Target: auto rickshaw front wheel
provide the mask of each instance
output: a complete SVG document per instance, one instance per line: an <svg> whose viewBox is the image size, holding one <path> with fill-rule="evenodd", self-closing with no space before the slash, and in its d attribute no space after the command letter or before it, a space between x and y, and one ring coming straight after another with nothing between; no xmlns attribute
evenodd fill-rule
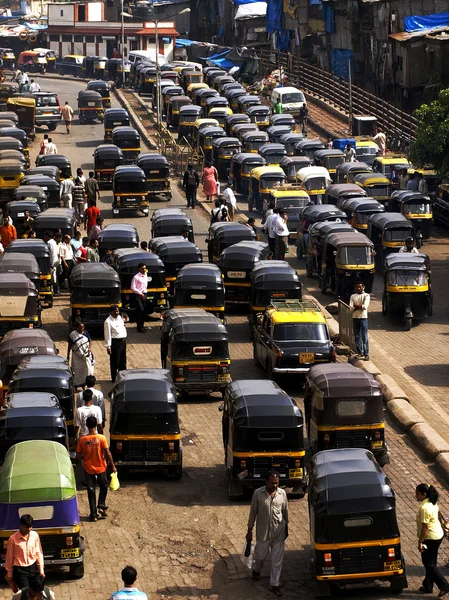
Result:
<svg viewBox="0 0 449 600"><path fill-rule="evenodd" d="M69 567L69 574L71 578L76 579L81 579L84 575L84 561L80 562L82 563L78 563Z"/></svg>

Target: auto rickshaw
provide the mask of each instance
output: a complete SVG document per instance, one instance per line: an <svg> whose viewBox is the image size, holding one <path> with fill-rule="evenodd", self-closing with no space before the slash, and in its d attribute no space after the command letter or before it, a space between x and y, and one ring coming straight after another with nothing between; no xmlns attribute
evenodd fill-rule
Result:
<svg viewBox="0 0 449 600"><path fill-rule="evenodd" d="M147 252L137 248L121 248L114 251L113 256L113 265L119 275L121 283L121 299L123 309L129 314L130 320L134 320L135 304L136 295L131 291L131 285L132 279L137 273L139 264L143 263L147 266L148 284L145 307L145 311L146 315L150 315L155 312L160 312L168 307L168 293L165 280L166 276L164 264L154 253Z"/></svg>
<svg viewBox="0 0 449 600"><path fill-rule="evenodd" d="M183 106L192 105L192 100L188 96L182 95L177 96L171 96L168 101L167 114L167 127L179 127L180 108Z"/></svg>
<svg viewBox="0 0 449 600"><path fill-rule="evenodd" d="M213 67L204 73L206 81L211 87L216 77L221 76L227 75L226 71L217 67Z"/></svg>
<svg viewBox="0 0 449 600"><path fill-rule="evenodd" d="M52 165L43 165L34 167L27 169L25 173L25 177L38 175L41 176L41 175L52 178L58 183L61 179L60 169L56 166Z"/></svg>
<svg viewBox="0 0 449 600"><path fill-rule="evenodd" d="M309 227L308 231L307 252L305 268L306 276L311 279L314 275L321 276L321 269L324 241L327 235L334 232L354 232L355 230L349 223L343 222L322 221L315 223Z"/></svg>
<svg viewBox="0 0 449 600"><path fill-rule="evenodd" d="M84 323L87 329L103 328L104 322L109 315L111 305L121 306L121 288L119 275L112 267L102 262L96 263L88 263L75 264L70 275L70 320L72 327L80 322Z"/></svg>
<svg viewBox="0 0 449 600"><path fill-rule="evenodd" d="M27 257L21 256L23 263L18 267L16 256L9 254L5 254L6 260L0 257L0 340L9 331L25 328L29 329L42 327L41 314L41 309L39 301L39 290L26 274L37 277L37 283L39 287L39 273L35 258L31 254Z"/></svg>
<svg viewBox="0 0 449 600"><path fill-rule="evenodd" d="M22 129L15 127L2 127L0 130L0 137L11 137L19 140L22 144L23 149L22 150L24 156L26 160L25 168L30 168L30 153L28 137L26 132Z"/></svg>
<svg viewBox="0 0 449 600"><path fill-rule="evenodd" d="M261 105L261 101L259 96L250 94L240 95L237 99L237 103L236 112L245 113L248 108L253 106L257 106Z"/></svg>
<svg viewBox="0 0 449 600"><path fill-rule="evenodd" d="M251 122L255 123L260 129L264 130L269 127L270 121L271 109L267 106L259 104L261 105L257 105L251 106L246 109L246 115L250 118Z"/></svg>
<svg viewBox="0 0 449 600"><path fill-rule="evenodd" d="M115 83L116 87L120 88L124 85L127 86L130 80L131 62L128 60L123 61L121 58L114 58L108 60L106 68L105 77Z"/></svg>
<svg viewBox="0 0 449 600"><path fill-rule="evenodd" d="M15 160L19 160L22 164L25 169L26 162L27 162L23 154L23 153L18 150L8 149L2 149L4 150L0 150L0 161L12 159Z"/></svg>
<svg viewBox="0 0 449 600"><path fill-rule="evenodd" d="M87 85L87 90L92 90L97 92L101 95L102 99L103 108L106 109L111 107L111 89L109 83L105 81L98 80L94 81L89 81Z"/></svg>
<svg viewBox="0 0 449 600"><path fill-rule="evenodd" d="M314 156L314 162L315 166L320 166L325 167L328 171L333 182L335 183L337 182L337 178L336 174L337 168L341 163L345 161L345 156L343 152L339 150L331 149L323 149L315 151Z"/></svg>
<svg viewBox="0 0 449 600"><path fill-rule="evenodd" d="M168 342L170 337L170 333L173 327L182 320L185 324L191 316L195 320L203 319L202 320L215 322L215 317L201 308L189 308L187 309L171 309L167 310L162 313L162 324L160 330L161 334L160 345L160 355L162 368L166 369L167 363Z"/></svg>
<svg viewBox="0 0 449 600"><path fill-rule="evenodd" d="M384 204L390 201L392 190L392 185L389 178L380 173L364 173L355 175L354 182L362 188L366 192L368 196L375 199Z"/></svg>
<svg viewBox="0 0 449 600"><path fill-rule="evenodd" d="M194 131L194 126L197 119L201 118L202 114L202 108L198 106L192 104L190 105L185 105L180 107L179 112L179 119L178 138L180 141L183 137L187 140L193 141Z"/></svg>
<svg viewBox="0 0 449 600"><path fill-rule="evenodd" d="M286 113L276 114L276 113L271 115L270 120L270 125L273 126L283 125L289 126L291 131L295 133L296 123L295 118L291 113Z"/></svg>
<svg viewBox="0 0 449 600"><path fill-rule="evenodd" d="M50 208L60 207L60 183L52 177L45 176L45 175L36 174L34 175L26 175L22 178L20 187L15 190L12 194L21 193L20 188L36 187L37 186L43 190L47 199L47 207Z"/></svg>
<svg viewBox="0 0 449 600"><path fill-rule="evenodd" d="M222 95L226 97L228 97L228 93L232 91L233 90L240 90L242 89L242 85L235 81L233 82L227 82L220 86L220 92L219 90L220 95Z"/></svg>
<svg viewBox="0 0 449 600"><path fill-rule="evenodd" d="M88 79L96 77L94 71L96 62L100 57L93 55L91 56L86 56L83 58L81 70L81 76Z"/></svg>
<svg viewBox="0 0 449 600"><path fill-rule="evenodd" d="M184 211L178 208L162 208L154 211L151 220L151 238L158 238L172 236L181 236L183 231L188 230L188 241L194 242L194 236L192 222L191 220Z"/></svg>
<svg viewBox="0 0 449 600"><path fill-rule="evenodd" d="M272 260L261 260L255 264L250 274L250 308L248 320L251 334L256 322L257 314L265 311L272 301L281 301L289 299L302 299L301 283L297 272L286 261Z"/></svg>
<svg viewBox="0 0 449 600"><path fill-rule="evenodd" d="M187 264L178 271L174 287L173 309L197 308L201 308L219 318L225 325L225 292L222 273L218 267L211 264L204 263L202 264Z"/></svg>
<svg viewBox="0 0 449 600"><path fill-rule="evenodd" d="M202 72L190 70L182 73L181 78L181 84L187 92L188 87L193 84L200 84L204 83L204 77ZM164 76L166 75L164 72Z"/></svg>
<svg viewBox="0 0 449 600"><path fill-rule="evenodd" d="M161 196L170 201L172 197L170 175L170 168L169 163L166 157L159 154L146 153L138 155L137 166L143 170L146 178L146 188L148 196L148 201L156 200L156 198Z"/></svg>
<svg viewBox="0 0 449 600"><path fill-rule="evenodd" d="M54 73L55 71L56 59L56 55L55 51L48 48L34 48L34 51L39 53L45 55L47 61L46 70L47 73Z"/></svg>
<svg viewBox="0 0 449 600"><path fill-rule="evenodd" d="M16 229L18 236L21 236L24 232L24 212L27 211L30 213L30 217L34 219L40 214L41 208L34 198L30 200L9 201L5 207L9 210L12 221ZM45 192L41 191L44 197L45 205L46 207L46 199ZM24 186L20 186L19 189Z"/></svg>
<svg viewBox="0 0 449 600"><path fill-rule="evenodd" d="M202 89L210 89L208 85L205 83L192 83L194 84L190 84L187 88L186 94L191 98L194 103L195 91Z"/></svg>
<svg viewBox="0 0 449 600"><path fill-rule="evenodd" d="M368 164L361 162L353 162L347 163L345 162L338 165L336 173L336 181L337 185L349 183L354 184L356 175L361 174L365 174L372 173L372 168Z"/></svg>
<svg viewBox="0 0 449 600"><path fill-rule="evenodd" d="M208 88L210 89L202 89L198 90L195 94L195 97L196 103L202 107L204 112L206 112L206 104L208 99L212 97L218 97L219 93L214 89Z"/></svg>
<svg viewBox="0 0 449 600"><path fill-rule="evenodd" d="M257 262L269 259L270 255L270 249L267 243L259 241L242 241L226 248L221 252L217 264L223 274L226 294L225 299L225 305L236 305L249 304L250 299L251 277L251 272Z"/></svg>
<svg viewBox="0 0 449 600"><path fill-rule="evenodd" d="M180 236L167 236L160 238L153 238L150 242L149 246L152 252L158 255L163 262L166 270L166 283L170 295L174 295L174 284L178 271L187 264L202 263L203 259L201 250L193 243Z"/></svg>
<svg viewBox="0 0 449 600"><path fill-rule="evenodd" d="M224 129L226 121L226 117L233 114L231 107L212 107L208 113L208 117L215 119L218 121L220 127ZM234 135L236 134L231 134Z"/></svg>
<svg viewBox="0 0 449 600"><path fill-rule="evenodd" d="M140 76L139 81L137 85L138 89L136 90L141 94L145 94L152 95L155 83L156 83L157 75L156 67L154 65L146 64L140 71Z"/></svg>
<svg viewBox="0 0 449 600"><path fill-rule="evenodd" d="M229 102L225 97L221 96L214 96L206 99L206 105L204 108L204 114L209 118L214 118L213 114L211 114L211 110L215 108L220 108L229 109ZM229 113L229 114L233 114L233 111Z"/></svg>
<svg viewBox="0 0 449 600"><path fill-rule="evenodd" d="M16 97L12 97L7 100L6 108L9 111L15 112L18 116L19 122L17 126L24 130L29 138L32 140L35 138L36 110L36 99L32 97L24 97L18 96ZM4 118L9 118L4 115L3 113Z"/></svg>
<svg viewBox="0 0 449 600"><path fill-rule="evenodd" d="M218 317L211 317L206 320L201 318L175 321L169 335L167 358L166 357L167 367L171 374L177 389L183 398L188 398L189 392L201 392L209 393L217 391L223 394L231 380L230 371L231 362L228 345L228 335L225 327Z"/></svg>
<svg viewBox="0 0 449 600"><path fill-rule="evenodd" d="M376 213L381 213L385 212L385 206L375 200L365 197L356 197L354 198L349 198L341 204L341 209L346 213L349 223L359 232L366 233L368 226L369 216Z"/></svg>
<svg viewBox="0 0 449 600"><path fill-rule="evenodd" d="M260 146L259 149L259 153L266 161L267 165L275 166L279 167L282 159L287 155L287 153L284 145L279 143L267 143Z"/></svg>
<svg viewBox="0 0 449 600"><path fill-rule="evenodd" d="M242 498L246 489L255 490L265 480L270 470L274 469L279 473L281 485L292 489L292 493L304 497L307 487L307 477L305 464L304 429L303 415L293 399L289 396L272 380L248 380L236 380L228 386L224 395L223 405L218 409L222 411L222 430L225 459L227 493L230 500Z"/></svg>
<svg viewBox="0 0 449 600"><path fill-rule="evenodd" d="M367 293L372 293L375 269L374 248L373 242L362 233L354 231L355 232L332 232L325 237L322 253L322 261L320 277L320 290L324 295L328 289L348 304L357 281L362 281Z"/></svg>
<svg viewBox="0 0 449 600"><path fill-rule="evenodd" d="M248 227L242 223L232 222L215 222L209 227L208 242L208 259L210 263L217 263L222 252L225 249L232 245L242 241L257 241L256 235L253 229Z"/></svg>
<svg viewBox="0 0 449 600"><path fill-rule="evenodd" d="M111 410L110 436L111 440L110 449L115 464L119 470L134 468L167 472L168 476L178 480L182 479L182 452L176 392L170 373L163 369L145 368L119 371L110 394Z"/></svg>
<svg viewBox="0 0 449 600"><path fill-rule="evenodd" d="M3 464L7 451L16 444L24 441L35 440L48 440L62 444L67 450L69 449L67 428L63 412L55 395L44 393L19 393L9 395L7 405L0 413L0 463Z"/></svg>
<svg viewBox="0 0 449 600"><path fill-rule="evenodd" d="M2 61L2 65L4 69L14 70L16 63L16 57L12 48L0 48L0 57ZM42 49L36 49L40 51Z"/></svg>
<svg viewBox="0 0 449 600"><path fill-rule="evenodd" d="M112 186L115 168L124 164L124 158L121 149L112 144L101 144L94 150L94 172L100 189L111 189Z"/></svg>
<svg viewBox="0 0 449 600"><path fill-rule="evenodd" d="M295 155L308 156L313 162L314 158L314 154L317 150L326 149L324 143L319 139L312 139L304 138L298 141L294 146L295 150Z"/></svg>
<svg viewBox="0 0 449 600"><path fill-rule="evenodd" d="M326 190L325 197L324 199L326 204L334 204L340 210L347 200L354 198L360 198L367 197L366 192L360 188L357 184L346 183L344 184L331 184Z"/></svg>
<svg viewBox="0 0 449 600"><path fill-rule="evenodd" d="M37 166L56 166L59 170L59 181L68 178L72 179L72 168L70 160L65 156L61 154L49 154L45 155L38 155Z"/></svg>
<svg viewBox="0 0 449 600"><path fill-rule="evenodd" d="M25 170L21 161L12 159L0 161L0 200L3 205L8 201L12 199L13 194L15 190L19 185L24 175ZM0 145L1 143L1 138L0 139Z"/></svg>
<svg viewBox="0 0 449 600"><path fill-rule="evenodd" d="M295 243L300 216L303 209L310 204L310 199L306 191L294 185L288 184L271 189L268 195L265 212L269 208L271 201L274 200L275 207L279 209L281 208L285 209L288 218L287 225L289 232L289 243Z"/></svg>
<svg viewBox="0 0 449 600"><path fill-rule="evenodd" d="M242 151L246 153L253 153L258 154L258 149L263 145L268 143L268 134L264 131L255 131L247 131L241 135L240 139L242 143Z"/></svg>
<svg viewBox="0 0 449 600"><path fill-rule="evenodd" d="M430 239L433 222L432 202L428 197L418 193L406 190L399 190L393 192L388 206L389 210L401 213L409 219L413 223L416 233L418 239Z"/></svg>
<svg viewBox="0 0 449 600"><path fill-rule="evenodd" d="M265 166L255 168L251 171L250 176L248 202L249 211L258 210L256 211L263 212L264 201L267 204L269 195L271 189L281 186L285 184L286 178L284 171L278 166Z"/></svg>
<svg viewBox="0 0 449 600"><path fill-rule="evenodd" d="M169 79L172 81L174 85L181 85L181 79L180 74L176 71L172 69L168 69L169 65L165 65L163 66L168 68L161 71L161 72L164 79Z"/></svg>
<svg viewBox="0 0 449 600"><path fill-rule="evenodd" d="M395 155L391 155L387 154L386 156L377 156L374 160L372 166L374 173L380 173L392 181L392 177L393 171L398 176L400 170L405 169L407 172L412 166L409 162L407 156Z"/></svg>
<svg viewBox="0 0 449 600"><path fill-rule="evenodd" d="M121 126L113 128L112 132L112 143L117 146L122 150L125 164L131 164L136 162L141 150L140 141L140 134L132 126Z"/></svg>
<svg viewBox="0 0 449 600"><path fill-rule="evenodd" d="M226 135L230 136L232 135L233 127L238 124L247 124L251 123L249 116L243 113L235 113L228 115L225 119L225 127Z"/></svg>
<svg viewBox="0 0 449 600"><path fill-rule="evenodd" d="M149 213L149 207L146 180L146 176L142 169L135 165L122 165L116 167L114 171L112 185L112 194L113 198L112 207L112 212L115 217L125 211L139 211L146 217Z"/></svg>
<svg viewBox="0 0 449 600"><path fill-rule="evenodd" d="M322 167L312 166L301 169L297 172L297 183L302 185L309 195L313 204L322 204L326 190L332 182L329 173L326 168Z"/></svg>
<svg viewBox="0 0 449 600"><path fill-rule="evenodd" d="M156 80L156 69L155 65L152 61L146 60L142 60L133 65L133 90L139 93L142 93L144 81L144 73L145 69L150 68L154 68L154 78L153 85Z"/></svg>
<svg viewBox="0 0 449 600"><path fill-rule="evenodd" d="M34 185L21 185L13 192L11 204L8 208L12 209L12 214L14 212L13 223L17 223L17 219L23 218L24 215L20 214L25 210L29 210L30 214L33 218L48 208L47 197L46 193L40 186Z"/></svg>
<svg viewBox="0 0 449 600"><path fill-rule="evenodd" d="M237 83L233 77L229 75L222 75L217 77L216 77L213 82L213 86L217 91L221 92L222 90L222 86L225 85L229 83Z"/></svg>
<svg viewBox="0 0 449 600"><path fill-rule="evenodd" d="M50 261L50 251L48 245L40 239L18 239L12 241L5 250L5 254L11 253L32 254L36 259L38 263L40 272L40 289L39 294L43 308L51 308L53 304L53 284L52 275L53 267Z"/></svg>
<svg viewBox="0 0 449 600"><path fill-rule="evenodd" d="M165 86L161 92L161 103L162 113L166 115L168 114L168 106L170 98L176 96L184 96L184 90L181 86L177 85Z"/></svg>
<svg viewBox="0 0 449 600"><path fill-rule="evenodd" d="M379 271L383 268L387 255L399 252L400 248L406 245L406 239L409 237L414 237L414 226L405 216L400 213L376 213L369 216L367 234L373 243L376 256L376 266Z"/></svg>
<svg viewBox="0 0 449 600"><path fill-rule="evenodd" d="M259 154L240 152L232 156L229 174L229 180L232 181L237 193L248 194L249 190L250 174L253 169L261 166L265 166L265 161Z"/></svg>
<svg viewBox="0 0 449 600"><path fill-rule="evenodd" d="M106 144L112 140L112 132L115 127L128 126L130 125L130 120L128 112L122 108L111 108L105 110L103 123L104 127L104 140Z"/></svg>
<svg viewBox="0 0 449 600"><path fill-rule="evenodd" d="M330 204L322 204L318 205L310 205L305 207L301 213L297 232L296 247L296 257L301 260L308 251L308 233L311 226L315 223L326 221L346 222L347 218L345 213L334 206Z"/></svg>
<svg viewBox="0 0 449 600"><path fill-rule="evenodd" d="M312 457L309 467L309 480L308 498L311 538L311 566L314 592L315 596L330 596L333 587L339 589L351 584L373 583L378 581L389 582L392 595L400 594L407 585L404 559L402 554L400 534L395 511L395 498L390 480L383 472L370 451L358 448L343 448L319 452ZM364 409L364 404L359 408L357 415Z"/></svg>
<svg viewBox="0 0 449 600"><path fill-rule="evenodd" d="M226 179L228 175L231 163L232 157L241 151L242 144L236 137L224 137L214 138L212 142L212 161L218 172L220 179Z"/></svg>
<svg viewBox="0 0 449 600"><path fill-rule="evenodd" d="M355 149L356 151L356 157L358 161L363 162L369 165L372 165L379 152L379 148L375 142L371 139L359 138L357 136Z"/></svg>
<svg viewBox="0 0 449 600"><path fill-rule="evenodd" d="M205 161L210 162L212 158L213 146L214 141L219 138L225 138L226 135L222 128L218 124L218 126L205 127L199 130L198 135L198 140L199 148L203 149Z"/></svg>
<svg viewBox="0 0 449 600"><path fill-rule="evenodd" d="M287 182L291 184L296 184L297 180L297 174L300 169L305 168L311 166L311 161L307 157L293 156L284 156L280 163L281 168L283 169L285 173L287 178Z"/></svg>
<svg viewBox="0 0 449 600"><path fill-rule="evenodd" d="M295 146L297 142L305 139L304 134L300 133L296 133L290 132L282 135L279 141L284 145L287 151L287 156L292 157L297 155L296 153ZM309 156L305 157L304 156L301 158L306 159L306 157L309 161L309 165L305 165L309 167L312 163L312 159Z"/></svg>
<svg viewBox="0 0 449 600"><path fill-rule="evenodd" d="M73 396L74 392L73 379L73 373L66 359L58 355L30 355L20 361L11 377L9 385L9 391L16 398L24 396L31 397L35 394L50 394L57 399L58 404L63 410L66 424L68 428L69 437L73 439L74 431L74 407Z"/></svg>
<svg viewBox="0 0 449 600"><path fill-rule="evenodd" d="M139 244L139 237L135 226L127 223L117 224L113 223L106 226L99 234L98 240L99 242L99 253L101 258L105 255L106 249L110 249L113 251L119 248L137 248Z"/></svg>
<svg viewBox="0 0 449 600"><path fill-rule="evenodd" d="M19 85L14 82L10 82L4 81L6 82L0 83L0 106L6 110L6 106L9 99L18 94L19 90ZM2 110L2 118L10 118L5 115ZM17 117L15 111L8 111L13 113Z"/></svg>
<svg viewBox="0 0 449 600"><path fill-rule="evenodd" d="M45 74L47 66L47 59L45 54L32 50L28 50L20 53L17 61L17 65L21 70L36 73Z"/></svg>
<svg viewBox="0 0 449 600"><path fill-rule="evenodd" d="M433 296L431 286L431 273L429 257L425 254L420 254L406 252L397 254L390 254L385 258L384 271L384 289L382 297L382 314L386 316L389 312L394 317L402 319L406 331L410 331L413 321L425 319L433 315Z"/></svg>
<svg viewBox="0 0 449 600"><path fill-rule="evenodd" d="M80 579L84 574L84 546L80 532L80 518L78 510L75 474L69 454L63 444L48 440L28 440L14 445L6 454L0 477L0 504L2 517L0 523L0 541L4 549L11 533L19 529L21 515L26 513L33 516L35 530L38 534L48 569L54 566L68 566L70 577ZM5 555L1 555L0 560L1 568L5 567ZM41 483L36 487L36 479Z"/></svg>
<svg viewBox="0 0 449 600"><path fill-rule="evenodd" d="M199 145L199 133L202 129L212 127L219 127L219 122L215 119L207 119L201 118L197 119L194 125L194 144L198 149Z"/></svg>
<svg viewBox="0 0 449 600"><path fill-rule="evenodd" d="M0 343L0 379L3 384L3 389L6 393L9 387L9 382L14 371L21 361L27 357L33 355L39 355L52 356L57 354L57 350L53 341L45 330L41 329L26 329L14 329L7 332L2 339Z"/></svg>
<svg viewBox="0 0 449 600"><path fill-rule="evenodd" d="M232 133L231 135L238 138L241 142L242 140L242 135L247 132L250 131L258 131L258 128L256 124L252 123L241 123L234 125L231 129ZM216 110L220 110L218 109L213 109Z"/></svg>
<svg viewBox="0 0 449 600"><path fill-rule="evenodd" d="M291 133L291 129L289 125L271 125L266 130L269 136L269 143L281 143L280 140L281 137L289 133Z"/></svg>
<svg viewBox="0 0 449 600"><path fill-rule="evenodd" d="M78 105L79 119L80 123L91 122L97 120L99 120L102 124L104 116L104 111L101 93L94 90L87 89L79 92L78 97Z"/></svg>
<svg viewBox="0 0 449 600"><path fill-rule="evenodd" d="M75 226L76 222L74 209L70 208L50 208L45 211L36 217L33 228L35 230L37 237L42 238L46 231L54 232L55 230L60 229L63 236L67 233L73 239L75 232Z"/></svg>

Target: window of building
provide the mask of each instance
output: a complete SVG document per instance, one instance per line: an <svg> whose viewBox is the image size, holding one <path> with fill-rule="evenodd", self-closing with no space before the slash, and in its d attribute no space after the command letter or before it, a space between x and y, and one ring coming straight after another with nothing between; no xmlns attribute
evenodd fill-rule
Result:
<svg viewBox="0 0 449 600"><path fill-rule="evenodd" d="M95 41L95 36L93 35L86 35L85 38L85 42L88 43L94 43Z"/></svg>
<svg viewBox="0 0 449 600"><path fill-rule="evenodd" d="M58 42L60 41L59 37L60 38L59 34L50 34L50 38L49 38L51 42Z"/></svg>
<svg viewBox="0 0 449 600"><path fill-rule="evenodd" d="M75 35L74 38L74 42L83 43L83 35Z"/></svg>
<svg viewBox="0 0 449 600"><path fill-rule="evenodd" d="M62 42L72 42L72 35L64 34L62 34Z"/></svg>
<svg viewBox="0 0 449 600"><path fill-rule="evenodd" d="M84 5L79 4L78 7L78 22L85 22L86 20L86 6Z"/></svg>
<svg viewBox="0 0 449 600"><path fill-rule="evenodd" d="M101 36L96 36L96 43L101 44L103 41L103 37Z"/></svg>
<svg viewBox="0 0 449 600"><path fill-rule="evenodd" d="M62 8L60 11L60 16L63 17L64 15L64 11Z"/></svg>

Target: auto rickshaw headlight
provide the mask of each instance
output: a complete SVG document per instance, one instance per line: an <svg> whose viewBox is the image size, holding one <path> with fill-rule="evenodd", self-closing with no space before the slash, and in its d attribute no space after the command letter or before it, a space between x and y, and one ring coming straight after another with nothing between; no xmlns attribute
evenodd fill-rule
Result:
<svg viewBox="0 0 449 600"><path fill-rule="evenodd" d="M325 553L324 556L324 562L325 566L331 566L332 564L332 554L330 553Z"/></svg>
<svg viewBox="0 0 449 600"><path fill-rule="evenodd" d="M65 542L66 546L73 546L73 538L72 536L68 536L65 538Z"/></svg>

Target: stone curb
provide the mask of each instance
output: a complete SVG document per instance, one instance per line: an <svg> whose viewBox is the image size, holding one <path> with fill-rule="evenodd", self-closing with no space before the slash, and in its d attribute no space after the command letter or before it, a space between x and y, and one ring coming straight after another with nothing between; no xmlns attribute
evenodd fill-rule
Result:
<svg viewBox="0 0 449 600"><path fill-rule="evenodd" d="M153 141L150 138L147 131L131 106L124 96L120 88L112 90L116 98L123 108L127 110L131 117L141 137L145 139L146 143L149 145L152 150L156 150L157 148Z"/></svg>
<svg viewBox="0 0 449 600"><path fill-rule="evenodd" d="M423 424L425 421L424 417L412 406L411 406L407 400L398 398L387 403L387 410L392 416L395 421L399 424L401 428L407 432L415 425L419 423Z"/></svg>
<svg viewBox="0 0 449 600"><path fill-rule="evenodd" d="M409 433L412 438L425 453L434 460L435 460L438 455L442 453L449 453L449 442L446 442L431 426L426 423L417 423L410 428ZM446 479L449 475L446 471L445 475Z"/></svg>
<svg viewBox="0 0 449 600"><path fill-rule="evenodd" d="M391 376L384 374L379 374L376 378L380 385L385 398L387 402L394 399L400 398L409 401L407 395Z"/></svg>

